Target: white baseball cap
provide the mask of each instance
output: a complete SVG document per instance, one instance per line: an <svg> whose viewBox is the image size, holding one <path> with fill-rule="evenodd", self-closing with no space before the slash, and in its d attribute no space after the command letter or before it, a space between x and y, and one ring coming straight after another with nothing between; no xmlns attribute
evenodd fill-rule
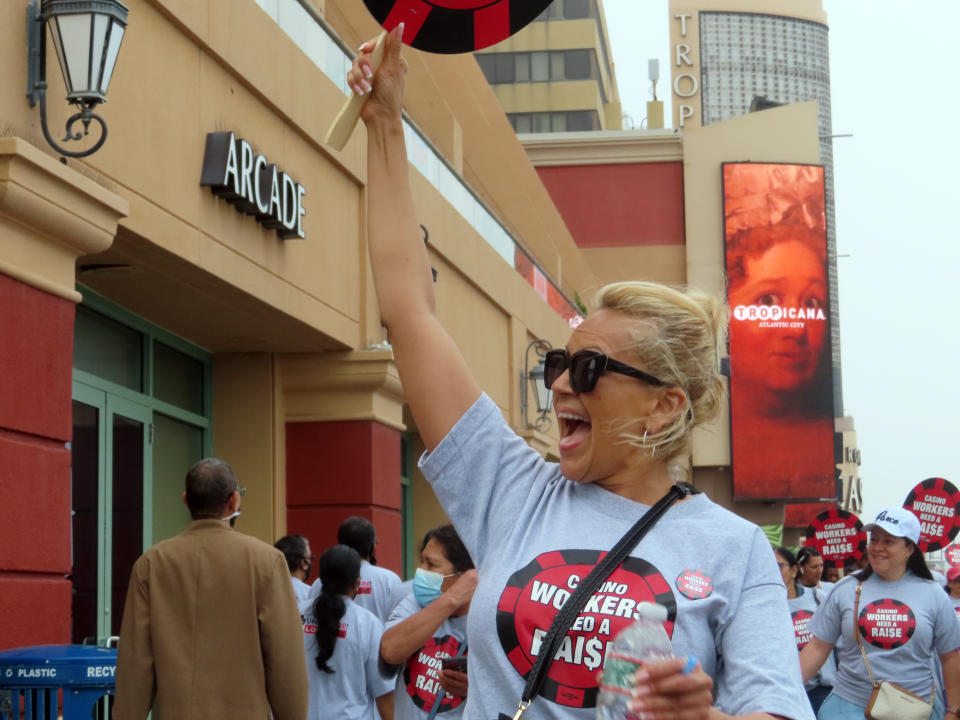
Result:
<svg viewBox="0 0 960 720"><path fill-rule="evenodd" d="M908 509L901 507L892 507L880 511L873 522L864 525L864 531L870 531L875 528L879 528L895 536L904 538L918 544L921 533L921 527L918 518Z"/></svg>

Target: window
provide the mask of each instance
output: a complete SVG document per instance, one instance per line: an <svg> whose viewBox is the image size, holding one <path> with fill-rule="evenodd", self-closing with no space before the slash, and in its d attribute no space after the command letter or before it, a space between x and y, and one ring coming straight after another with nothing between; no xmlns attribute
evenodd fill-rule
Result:
<svg viewBox="0 0 960 720"><path fill-rule="evenodd" d="M548 112L528 113L516 113L507 115L516 133L534 133L599 130L600 126L598 112L591 110L585 111Z"/></svg>
<svg viewBox="0 0 960 720"><path fill-rule="evenodd" d="M535 82L541 82L550 80L549 69L549 53L545 52L535 52L531 54L531 80Z"/></svg>
<svg viewBox="0 0 960 720"><path fill-rule="evenodd" d="M76 310L75 324L74 367L96 375L131 390L139 392L143 389L142 357L144 337L140 332L90 309L81 304Z"/></svg>
<svg viewBox="0 0 960 720"><path fill-rule="evenodd" d="M593 49L574 49L557 51L540 51L528 53L489 53L476 55L477 61L488 82L492 84L500 84L595 79L600 77L596 54Z"/></svg>
<svg viewBox="0 0 960 720"><path fill-rule="evenodd" d="M564 19L581 19L591 17L591 4L590 0L563 0L563 11ZM559 4L559 1L552 4Z"/></svg>
<svg viewBox="0 0 960 720"><path fill-rule="evenodd" d="M515 75L514 68L514 55L511 53L498 53L493 56L495 60L495 83L510 83L514 82Z"/></svg>
<svg viewBox="0 0 960 720"><path fill-rule="evenodd" d="M528 133L532 132L532 121L531 114L527 113L515 114L511 119L515 132L520 133Z"/></svg>
<svg viewBox="0 0 960 720"><path fill-rule="evenodd" d="M566 114L566 130L571 131L588 131L599 130L599 119L596 111L571 111Z"/></svg>
<svg viewBox="0 0 960 720"><path fill-rule="evenodd" d="M565 79L565 52L550 52L550 79L554 81L560 81Z"/></svg>
<svg viewBox="0 0 960 720"><path fill-rule="evenodd" d="M530 82L531 78L531 62L530 55L526 53L519 53L515 55L515 82Z"/></svg>
<svg viewBox="0 0 960 720"><path fill-rule="evenodd" d="M565 52L565 64L564 75L565 79L572 80L588 79L591 78L591 51L583 49L584 50L569 50Z"/></svg>
<svg viewBox="0 0 960 720"><path fill-rule="evenodd" d="M476 53L475 57L488 83L493 85L495 82L495 55L491 54L484 54Z"/></svg>
<svg viewBox="0 0 960 720"><path fill-rule="evenodd" d="M539 21L563 20L572 19L580 19L597 16L594 0L555 0L535 19Z"/></svg>

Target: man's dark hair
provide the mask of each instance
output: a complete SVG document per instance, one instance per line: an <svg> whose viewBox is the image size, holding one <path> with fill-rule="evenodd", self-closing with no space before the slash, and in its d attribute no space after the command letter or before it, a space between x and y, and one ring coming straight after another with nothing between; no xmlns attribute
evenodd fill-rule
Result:
<svg viewBox="0 0 960 720"><path fill-rule="evenodd" d="M421 547L421 553L431 539L436 541L443 549L445 557L453 566L455 572L460 573L474 568L474 564L469 554L451 523L431 529L425 535Z"/></svg>
<svg viewBox="0 0 960 720"><path fill-rule="evenodd" d="M185 478L186 502L193 519L214 518L221 518L231 496L238 488L238 481L231 467L226 461L213 457L200 460L189 469Z"/></svg>
<svg viewBox="0 0 960 720"><path fill-rule="evenodd" d="M300 534L283 536L273 546L282 552L287 562L288 568L291 573L300 568L300 563L304 560L309 560L307 553L307 538Z"/></svg>
<svg viewBox="0 0 960 720"><path fill-rule="evenodd" d="M338 530L338 543L352 548L366 561L371 559L376 541L376 534L375 527L369 519L358 516L352 516L343 521Z"/></svg>

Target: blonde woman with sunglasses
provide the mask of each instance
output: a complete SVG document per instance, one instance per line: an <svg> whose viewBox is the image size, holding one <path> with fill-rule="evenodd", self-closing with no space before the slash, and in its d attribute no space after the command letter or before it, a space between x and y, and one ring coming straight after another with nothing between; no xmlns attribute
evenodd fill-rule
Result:
<svg viewBox="0 0 960 720"><path fill-rule="evenodd" d="M354 91L368 96L361 115L367 127L369 247L377 296L406 395L426 450L420 465L476 563L480 579L468 618L470 691L464 713L466 720L488 720L515 714L527 674L556 613L583 578L631 526L685 474L692 428L714 420L723 404L718 349L725 330L725 309L716 299L648 283L621 283L601 290L596 308L572 334L565 348L548 354L546 372L560 431L560 464L547 463L509 428L497 406L480 389L464 359L436 316L429 262L413 208L401 118L405 65L400 54L400 34L387 35L384 59L375 76L370 67L370 42L364 45L347 78ZM697 494L674 504L584 606L552 662L547 681L523 720L591 720L596 714L597 680L608 642L635 618L637 601L655 601L668 609L667 625L677 659L648 665L634 676L632 711L644 720L716 720L729 717L812 719L809 704L803 691L785 596L768 543L759 529Z"/></svg>

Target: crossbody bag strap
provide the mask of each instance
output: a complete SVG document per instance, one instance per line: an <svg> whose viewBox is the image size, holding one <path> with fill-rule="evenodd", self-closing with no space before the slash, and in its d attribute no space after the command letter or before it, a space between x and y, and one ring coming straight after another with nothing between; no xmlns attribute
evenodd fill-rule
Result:
<svg viewBox="0 0 960 720"><path fill-rule="evenodd" d="M854 625L854 633L860 649L870 680L872 686L876 687L877 684L872 673L871 667L864 648L859 628L859 605L863 580L859 579L856 591L853 619Z"/></svg>
<svg viewBox="0 0 960 720"><path fill-rule="evenodd" d="M542 643L535 662L528 676L518 709L512 720L519 719L543 686L550 666L567 632L589 599L605 580L623 561L646 534L674 502L682 498L699 492L688 483L676 483L666 494L639 519L581 582L556 615Z"/></svg>

